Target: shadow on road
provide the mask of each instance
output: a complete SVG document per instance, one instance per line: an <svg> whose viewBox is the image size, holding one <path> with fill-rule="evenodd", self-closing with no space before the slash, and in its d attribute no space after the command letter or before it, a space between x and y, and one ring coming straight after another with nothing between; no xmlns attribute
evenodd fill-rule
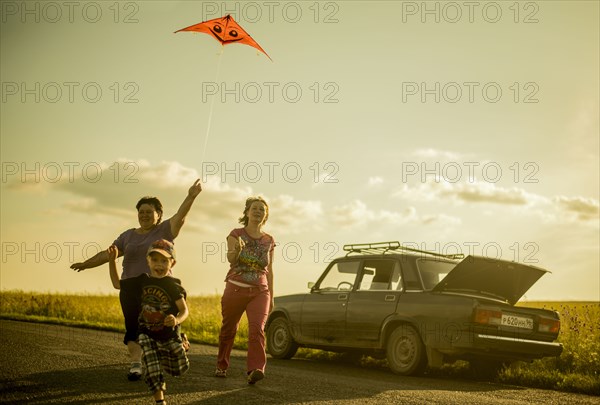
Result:
<svg viewBox="0 0 600 405"><path fill-rule="evenodd" d="M267 404L318 403L322 402L352 404L375 403L453 403L444 400L450 395L458 396L463 402L475 399L492 398L508 387L498 384L437 377L403 377L392 374L389 370L365 367L345 361L295 359L289 360L268 359L265 379L254 386L246 383L246 352L234 351L227 378L214 378L217 348L193 344L190 356L191 369L184 376L177 378L166 376L169 403L192 404ZM125 404L154 403L144 381L130 382L126 379L127 365L124 347L111 334L103 335L97 331L65 331L63 326L60 332L30 328L24 324L2 321L1 344L0 402L37 404L60 403L82 404L95 403L121 403ZM510 387L511 396L522 390L518 387Z"/></svg>
<svg viewBox="0 0 600 405"><path fill-rule="evenodd" d="M35 404L58 403L87 404L92 401L98 403L111 403L117 401L127 401L136 402L136 400L149 397L145 384L138 382L134 383L127 381L125 377L123 364L110 365L70 369L29 374L17 380L3 380L0 384L0 398L10 403L22 403Z"/></svg>

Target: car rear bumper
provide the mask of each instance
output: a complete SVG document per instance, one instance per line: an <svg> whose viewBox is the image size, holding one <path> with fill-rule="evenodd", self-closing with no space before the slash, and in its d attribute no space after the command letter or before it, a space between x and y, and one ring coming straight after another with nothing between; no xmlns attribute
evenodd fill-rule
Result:
<svg viewBox="0 0 600 405"><path fill-rule="evenodd" d="M484 357L511 360L525 360L525 361L547 357L559 356L562 352L563 348L562 344L555 342L550 342L512 337L501 336L479 333L474 333L470 338L455 340L450 346L434 348L444 354L459 358Z"/></svg>
<svg viewBox="0 0 600 405"><path fill-rule="evenodd" d="M497 349L523 353L530 355L541 355L542 357L551 356L557 356L561 354L563 349L562 344L555 342L536 341L527 339L489 335L483 334L477 334L475 341L479 343L478 346L482 344Z"/></svg>

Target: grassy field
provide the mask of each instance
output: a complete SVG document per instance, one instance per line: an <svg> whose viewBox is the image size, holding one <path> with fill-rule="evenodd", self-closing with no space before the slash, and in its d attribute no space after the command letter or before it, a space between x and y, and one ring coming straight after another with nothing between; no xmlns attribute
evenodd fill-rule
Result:
<svg viewBox="0 0 600 405"><path fill-rule="evenodd" d="M518 364L502 372L499 376L500 381L508 383L596 395L600 395L600 302L529 302L517 305L555 310L560 314L561 322L561 329L558 341L562 343L564 348L561 356L554 358L546 358L535 361L529 364Z"/></svg>
<svg viewBox="0 0 600 405"><path fill-rule="evenodd" d="M531 363L517 363L499 373L497 380L503 383L581 393L600 396L600 302L526 302L517 305L557 310L561 317L561 332L558 340L564 345L564 350L560 357L537 360ZM5 291L0 293L0 318L35 321L106 330L123 331L123 322L118 297L111 295L101 296L28 293L19 291ZM221 319L219 296L203 296L199 297L187 297L191 315L182 326L192 342L217 345ZM297 356L344 361L344 356L313 350L301 349ZM460 362L454 365L446 366L434 374L453 377L467 375L467 367ZM243 317L235 343L236 348L245 350L248 335L247 320ZM370 367L385 367L385 362L363 357L360 364Z"/></svg>

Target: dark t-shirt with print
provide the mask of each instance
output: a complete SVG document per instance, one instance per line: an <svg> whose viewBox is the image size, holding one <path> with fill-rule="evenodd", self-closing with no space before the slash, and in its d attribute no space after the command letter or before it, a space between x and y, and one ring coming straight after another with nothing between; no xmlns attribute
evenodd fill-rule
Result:
<svg viewBox="0 0 600 405"><path fill-rule="evenodd" d="M170 314L176 316L179 310L175 302L182 298L186 299L186 291L181 285L180 280L170 276L166 276L161 278L156 278L143 274L136 277L120 281L127 283L128 292L135 293L140 297L140 311L138 319L138 332L145 334L156 340L165 341L179 336L179 324L175 328L164 325L164 319Z"/></svg>

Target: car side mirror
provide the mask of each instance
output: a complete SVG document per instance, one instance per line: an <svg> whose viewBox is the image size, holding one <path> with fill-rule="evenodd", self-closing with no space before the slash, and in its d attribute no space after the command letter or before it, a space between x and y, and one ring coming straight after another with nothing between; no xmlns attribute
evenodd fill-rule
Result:
<svg viewBox="0 0 600 405"><path fill-rule="evenodd" d="M315 285L315 282L308 282L308 286L307 284L308 287L311 291L311 293Z"/></svg>

